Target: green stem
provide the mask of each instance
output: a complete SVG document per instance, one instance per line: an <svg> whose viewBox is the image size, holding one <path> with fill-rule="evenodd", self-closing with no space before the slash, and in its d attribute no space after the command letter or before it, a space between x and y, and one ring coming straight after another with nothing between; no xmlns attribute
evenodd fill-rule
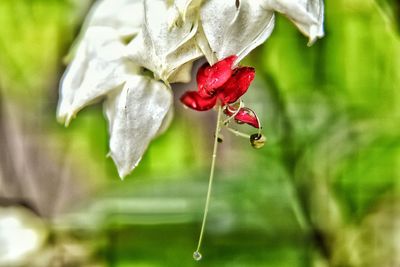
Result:
<svg viewBox="0 0 400 267"><path fill-rule="evenodd" d="M219 105L218 110L217 121L214 140L214 144L212 157L211 168L210 172L208 188L205 205L203 218L199 237L198 242L197 248L193 255L196 260L200 260L201 258L200 250L202 242L208 212L209 208L210 201L213 182L215 166L217 152L218 144L218 138L221 128L221 119L222 109L221 105Z"/></svg>
<svg viewBox="0 0 400 267"><path fill-rule="evenodd" d="M244 137L242 138L250 139L250 135L243 133L237 130L233 129L229 127L226 127L227 130L231 132L235 135L239 137Z"/></svg>

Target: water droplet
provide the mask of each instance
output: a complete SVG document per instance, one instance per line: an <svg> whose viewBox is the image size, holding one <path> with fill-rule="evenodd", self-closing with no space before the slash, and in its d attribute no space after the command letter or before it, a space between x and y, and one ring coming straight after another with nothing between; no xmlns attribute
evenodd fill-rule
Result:
<svg viewBox="0 0 400 267"><path fill-rule="evenodd" d="M196 251L193 253L193 256L194 260L199 261L202 259L202 254L201 256L200 252Z"/></svg>

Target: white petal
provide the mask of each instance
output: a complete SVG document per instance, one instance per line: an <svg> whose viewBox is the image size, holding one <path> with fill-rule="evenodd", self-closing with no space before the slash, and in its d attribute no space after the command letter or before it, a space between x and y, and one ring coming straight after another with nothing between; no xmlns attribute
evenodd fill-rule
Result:
<svg viewBox="0 0 400 267"><path fill-rule="evenodd" d="M60 83L60 93L57 111L57 119L61 122L65 122L70 112L70 108L77 90L79 88L82 81L84 77L84 74L88 64L86 49L86 45L84 42L78 49L74 58L72 62L68 67Z"/></svg>
<svg viewBox="0 0 400 267"><path fill-rule="evenodd" d="M132 76L125 84L122 91L116 91L109 95L104 105L105 109L105 114L109 122L110 142L110 154L117 166L120 177L123 178L128 174L136 167L150 142L155 136L159 130L172 104L172 94L169 88L163 83L141 76Z"/></svg>
<svg viewBox="0 0 400 267"><path fill-rule="evenodd" d="M99 0L93 5L87 18L80 37L75 43L68 57L73 59L66 71L60 85L60 96L57 114L58 120L68 125L69 122L81 108L97 98L103 95L123 82L121 72L123 73L135 67L121 55L125 54L123 46L122 39L126 37L131 37L139 32L141 28L143 17L143 0Z"/></svg>
<svg viewBox="0 0 400 267"><path fill-rule="evenodd" d="M209 43L211 49L215 54L218 60L235 54L239 57L238 62L253 49L265 41L270 35L274 26L274 15L272 10L267 10L262 6L260 1L246 0L238 1L239 5L237 6L235 1L210 0L205 3L201 10L201 20L205 35ZM206 55L207 59L212 58L212 55ZM200 43L199 46L203 47Z"/></svg>
<svg viewBox="0 0 400 267"><path fill-rule="evenodd" d="M125 47L119 37L117 32L108 27L90 27L87 31L79 47L76 55L63 77L60 88L60 100L58 112L58 116L60 120L65 120L66 124L73 118L78 111L95 100L105 95L111 90L123 84L127 74L136 71L134 66L125 56Z"/></svg>
<svg viewBox="0 0 400 267"><path fill-rule="evenodd" d="M165 0L145 0L144 5L145 11L145 15L143 27L139 34L128 46L128 50L131 58L140 65L154 72L157 79L168 80L169 76L185 63L192 61L201 56L201 52L196 43L194 37L197 31L198 24L197 19L193 19L191 15L184 23L177 20L179 13L175 6L168 6Z"/></svg>
<svg viewBox="0 0 400 267"><path fill-rule="evenodd" d="M142 24L143 18L143 0L102 0L96 2L90 12L87 22L87 27L94 26L106 26L111 27L118 32L120 36L131 36L137 34L140 30Z"/></svg>
<svg viewBox="0 0 400 267"><path fill-rule="evenodd" d="M301 32L309 37L309 44L311 44L318 38L322 37L324 34L323 27L324 9L324 5L322 0L264 0L265 8L272 9L284 14L298 27Z"/></svg>

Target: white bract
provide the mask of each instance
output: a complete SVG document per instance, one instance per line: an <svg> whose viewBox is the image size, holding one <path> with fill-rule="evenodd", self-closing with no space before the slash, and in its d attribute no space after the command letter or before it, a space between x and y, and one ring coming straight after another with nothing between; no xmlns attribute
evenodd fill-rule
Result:
<svg viewBox="0 0 400 267"><path fill-rule="evenodd" d="M157 134L167 113L172 105L172 94L169 88L163 83L150 78L138 75L132 75L123 86L122 91L118 90L110 94L104 104L105 114L109 123L110 141L110 155L118 167L120 177L124 177L134 169L140 160L153 136Z"/></svg>
<svg viewBox="0 0 400 267"><path fill-rule="evenodd" d="M87 29L76 52L76 56L68 68L61 83L60 100L58 111L58 119L68 124L78 111L86 105L99 98L106 95L110 91L123 84L128 76L132 73L137 72L139 68L127 59L125 55L125 47L116 31L109 27L102 27L94 26Z"/></svg>
<svg viewBox="0 0 400 267"><path fill-rule="evenodd" d="M181 80L176 80L176 73L180 71L180 67L184 65L190 67L185 70L190 72L192 66L187 64L203 55L197 45L194 37L197 32L198 24L197 17L194 10L188 10L192 16L188 15L184 23L178 9L174 6L168 6L167 1L161 0L144 0L144 19L142 29L138 36L132 40L128 47L131 59L154 73L155 77L164 81L169 81L170 76L175 76L174 82L181 82Z"/></svg>
<svg viewBox="0 0 400 267"><path fill-rule="evenodd" d="M208 42L210 50L208 49L203 38L199 37L199 44L206 56L208 60L214 62L234 54L238 56L237 62L240 62L248 53L261 44L270 36L274 27L275 16L274 15L275 11L285 14L299 28L301 32L309 37L309 44L313 43L317 38L323 36L323 0L261 0L257 1L249 0L225 1L215 0L209 0L204 3L201 9L201 20L204 37Z"/></svg>
<svg viewBox="0 0 400 267"><path fill-rule="evenodd" d="M172 115L172 94L169 83L190 81L193 61L203 56L212 64L219 60L231 55L237 55L239 61L268 38L273 30L276 11L286 15L309 39L310 44L323 35L323 0L228 0L102 0L93 5L74 50L74 58L67 68L60 85L60 98L57 113L58 119L67 125L84 106L105 98L104 108L106 117L109 123L110 145L110 155L116 164L121 178L130 173L137 165L152 139L167 128Z"/></svg>

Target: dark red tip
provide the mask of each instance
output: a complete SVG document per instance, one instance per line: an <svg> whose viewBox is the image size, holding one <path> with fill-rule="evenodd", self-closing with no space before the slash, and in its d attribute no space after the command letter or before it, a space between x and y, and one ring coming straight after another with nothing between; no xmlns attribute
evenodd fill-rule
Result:
<svg viewBox="0 0 400 267"><path fill-rule="evenodd" d="M234 117L235 121L239 124L244 124L244 123L252 126L258 129L260 126L256 115L255 112L250 109L245 107L246 108L241 108ZM230 106L226 106L228 107L224 110L224 113L228 116L234 116L232 115L236 113L235 109Z"/></svg>
<svg viewBox="0 0 400 267"><path fill-rule="evenodd" d="M239 112L235 115L234 119L239 123L245 123L254 127L258 129L260 126L257 118L254 112L251 111L246 108L241 108Z"/></svg>

